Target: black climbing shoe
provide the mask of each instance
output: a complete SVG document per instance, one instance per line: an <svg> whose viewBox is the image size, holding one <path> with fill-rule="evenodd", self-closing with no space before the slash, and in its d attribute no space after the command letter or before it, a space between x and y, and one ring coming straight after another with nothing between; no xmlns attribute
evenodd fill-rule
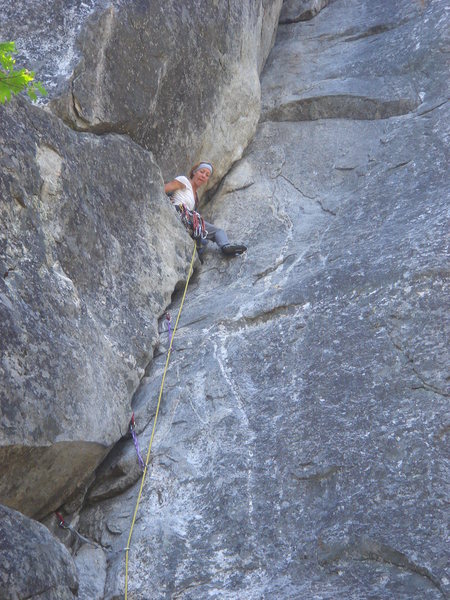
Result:
<svg viewBox="0 0 450 600"><path fill-rule="evenodd" d="M225 255L230 256L235 256L244 253L247 249L246 245L240 244L227 244L223 246L222 245L221 250Z"/></svg>

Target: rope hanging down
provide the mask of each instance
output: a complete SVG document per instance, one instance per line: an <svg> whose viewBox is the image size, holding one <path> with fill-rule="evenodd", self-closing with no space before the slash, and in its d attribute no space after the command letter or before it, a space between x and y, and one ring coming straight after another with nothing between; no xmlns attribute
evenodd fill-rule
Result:
<svg viewBox="0 0 450 600"><path fill-rule="evenodd" d="M144 485L147 473L152 446L155 433L157 420L167 371L172 349L173 340L176 332L186 295L188 286L193 270L193 266L195 258L196 248L195 243L189 269L188 275L176 321L171 336L161 383L157 405L149 444L143 473L141 479L141 483L135 508L125 551L125 591L124 598L127 600L128 596L128 575L129 553L133 531L141 498Z"/></svg>

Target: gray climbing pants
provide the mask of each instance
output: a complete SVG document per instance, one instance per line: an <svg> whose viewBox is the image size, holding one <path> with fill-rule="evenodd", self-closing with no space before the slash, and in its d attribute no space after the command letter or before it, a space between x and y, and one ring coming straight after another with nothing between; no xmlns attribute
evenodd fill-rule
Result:
<svg viewBox="0 0 450 600"><path fill-rule="evenodd" d="M205 221L205 228L208 232L207 239L213 241L220 247L225 246L223 245L229 244L229 240L227 235L224 230L217 227L210 223Z"/></svg>

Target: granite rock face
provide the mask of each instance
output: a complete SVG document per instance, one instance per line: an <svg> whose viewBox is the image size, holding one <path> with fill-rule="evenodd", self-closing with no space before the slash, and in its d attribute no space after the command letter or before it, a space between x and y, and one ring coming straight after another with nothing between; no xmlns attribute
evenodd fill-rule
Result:
<svg viewBox="0 0 450 600"><path fill-rule="evenodd" d="M17 61L36 71L50 93L37 109L18 99L0 110L0 260L1 364L0 501L40 520L64 502L66 511L77 512L91 483L95 468L110 449L127 431L130 414L130 400L150 360L158 337L156 318L162 313L178 283L184 279L193 246L162 192L161 166L166 178L183 171L201 155L215 161L217 178L239 157L253 134L260 115L260 72L273 43L282 0L254 0L248 3L194 2L188 7L175 2L159 3L96 0L59 2L20 1L1 2L0 39L15 39L20 54ZM109 472L105 462L89 495L99 499L112 494L108 486L99 486L100 474ZM113 486L116 494L137 479L134 470ZM73 132L57 116L73 127L86 133Z"/></svg>
<svg viewBox="0 0 450 600"><path fill-rule="evenodd" d="M73 70L82 58L82 48L77 42L78 37L96 11L105 10L108 4L107 0L46 0L44 11L42 1L36 0L10 2L1 0L0 5L2 16L0 24L0 36L2 40L14 40L18 51L17 64L23 63L36 72L37 77L44 82L50 98L57 97L66 89Z"/></svg>
<svg viewBox="0 0 450 600"><path fill-rule="evenodd" d="M78 585L77 574L74 562L67 548L52 536L46 527L24 516L20 513L0 505L0 565L0 597L4 600L40 599L51 600L75 600L78 596Z"/></svg>
<svg viewBox="0 0 450 600"><path fill-rule="evenodd" d="M89 598L89 600L103 600L104 596L104 590L107 566L105 553L100 548L96 548L89 544L83 544L76 554L74 558L77 568L83 575L80 584L78 592L78 597L85 598Z"/></svg>
<svg viewBox="0 0 450 600"><path fill-rule="evenodd" d="M240 156L254 133L260 112L260 94L259 73L272 46L282 0L232 0L225 2L203 0L187 3L171 0L163 3L134 0L130 2L98 0L62 2L55 0L47 4L44 18L40 1L21 0L6 8L2 27L5 35L14 36L37 70L49 80L53 110L75 128L86 131L126 133L145 148L152 151L166 179L187 170L199 158L213 160L218 178Z"/></svg>
<svg viewBox="0 0 450 600"><path fill-rule="evenodd" d="M314 30L305 24L303 34L299 37L295 26L281 29L276 48L271 57L271 65L263 84L262 120L281 121L313 120L324 118L374 119L406 114L430 100L445 99L445 90L440 89L441 84L434 72L436 57L426 42L417 44L423 22L417 22L417 14L425 15L419 1L397 3L392 11L385 12L379 3L361 3L356 14L355 2L341 0L338 15L330 6ZM286 68L287 52L290 66ZM410 30L413 35L403 35Z"/></svg>
<svg viewBox="0 0 450 600"><path fill-rule="evenodd" d="M297 22L310 20L329 4L329 0L284 0L279 22L282 24L288 24Z"/></svg>
<svg viewBox="0 0 450 600"><path fill-rule="evenodd" d="M73 127L98 134L108 132L127 134L145 148L119 135L77 135L53 117L18 100L11 107L1 108L1 243L2 376L1 501L38 518L71 498L71 507L83 497L95 467L108 450L128 430L129 401L151 357L156 338L156 317L161 313L178 281L184 277L190 243L162 193L161 165L168 178L186 169L201 154L215 161L218 176L238 157L254 132L260 113L260 87L258 75L273 43L282 0L222 3L198 2L188 8L172 1L166 4L96 0L47 3L44 12L40 1L1 2L0 38L15 40L23 58L49 89L50 108ZM145 149L152 150L158 164Z"/></svg>
<svg viewBox="0 0 450 600"><path fill-rule="evenodd" d="M249 243L247 255L226 261L212 247L189 289L168 375L154 446L150 477L146 480L130 550L129 593L133 600L173 598L192 600L210 597L232 600L345 598L391 600L442 600L450 593L447 569L445 480L448 445L448 395L445 300L448 294L445 231L447 203L448 125L445 54L446 2L368 2L335 1L311 21L283 26L262 80L264 115L253 142L223 182L208 209L209 220L226 228L233 239ZM117 463L120 477L136 463L131 440L112 459L98 484L104 500L95 495L81 515L81 529L111 551L104 598L118 598L123 592L125 546L138 492L138 484L112 499L105 494ZM141 448L147 446L168 344L167 332L161 332L159 350L133 403ZM313 93L316 113L302 86L321 82ZM354 67L354 81L348 82L348 64ZM369 107L366 118L360 118L365 98ZM175 297L171 312L175 313L181 298Z"/></svg>
<svg viewBox="0 0 450 600"><path fill-rule="evenodd" d="M157 318L169 301L175 285L185 277L192 244L163 193L161 173L150 154L127 138L74 133L56 118L19 100L0 109L0 171L1 217L0 244L1 378L0 501L29 515L41 517L81 490L110 447L126 433L131 414L129 402L151 358L158 335Z"/></svg>

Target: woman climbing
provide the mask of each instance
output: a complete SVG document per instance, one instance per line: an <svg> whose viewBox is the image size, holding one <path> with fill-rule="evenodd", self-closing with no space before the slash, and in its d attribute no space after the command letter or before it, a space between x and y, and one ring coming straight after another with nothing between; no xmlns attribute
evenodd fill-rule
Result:
<svg viewBox="0 0 450 600"><path fill-rule="evenodd" d="M198 201L197 190L201 187L206 184L213 172L213 167L211 163L205 162L201 162L196 165L190 170L189 177L179 176L164 185L164 190L167 194L171 194L171 201L180 212L187 210L191 212L198 211ZM231 244L225 231L208 222L204 221L205 228L207 232L206 239L214 241L220 248L223 254L230 256L234 256L241 254L247 250L246 246L242 244Z"/></svg>

